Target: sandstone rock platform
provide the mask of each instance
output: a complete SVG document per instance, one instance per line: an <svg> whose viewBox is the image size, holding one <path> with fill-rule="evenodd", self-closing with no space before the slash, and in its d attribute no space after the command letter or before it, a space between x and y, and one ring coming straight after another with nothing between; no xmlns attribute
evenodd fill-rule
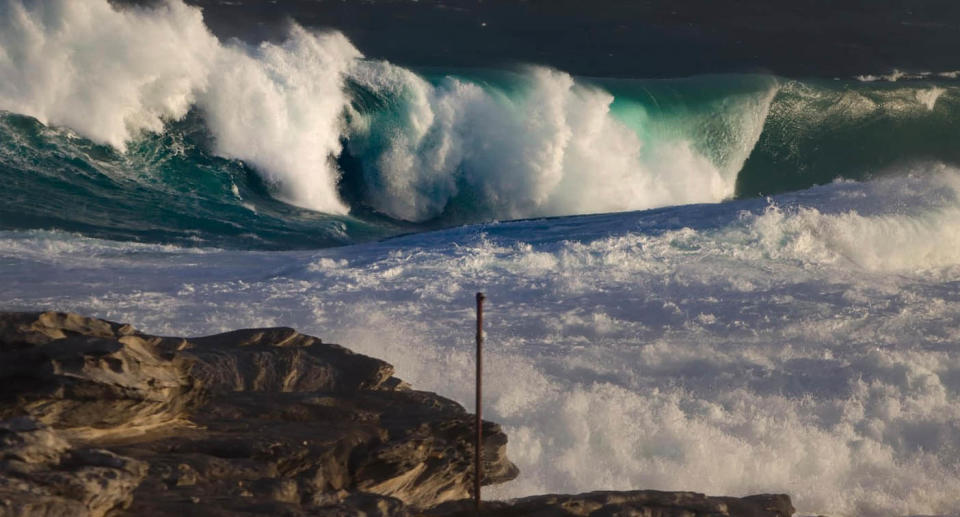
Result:
<svg viewBox="0 0 960 517"><path fill-rule="evenodd" d="M393 375L392 365L287 328L250 329L197 338L160 337L142 333L130 326L68 313L0 313L0 516L229 516L468 515L474 511L467 501L472 486L473 418L462 406L437 394L414 390ZM485 503L483 515L703 515L788 516L794 512L787 497L711 498L691 492L599 492L574 496L540 496L509 502ZM519 472L506 456L507 437L498 424L484 422L484 485L515 479Z"/></svg>

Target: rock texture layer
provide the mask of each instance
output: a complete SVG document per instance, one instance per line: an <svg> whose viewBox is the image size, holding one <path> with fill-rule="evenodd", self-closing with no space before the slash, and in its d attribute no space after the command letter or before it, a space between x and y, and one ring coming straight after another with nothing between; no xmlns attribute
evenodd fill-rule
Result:
<svg viewBox="0 0 960 517"><path fill-rule="evenodd" d="M105 450L72 447L53 431L29 418L14 418L0 423L0 515L86 515L101 516L111 509L129 505L134 490L147 474L147 465L143 462L120 456Z"/></svg>
<svg viewBox="0 0 960 517"><path fill-rule="evenodd" d="M141 334L130 326L64 313L8 313L0 316L0 447L0 515L101 515L125 507L130 515L312 515L395 514L467 497L472 483L472 419L461 406L436 394L412 390L394 376L391 365L285 328L244 330L200 338L170 338ZM505 457L506 436L496 424L485 422L485 485L515 478L518 469Z"/></svg>

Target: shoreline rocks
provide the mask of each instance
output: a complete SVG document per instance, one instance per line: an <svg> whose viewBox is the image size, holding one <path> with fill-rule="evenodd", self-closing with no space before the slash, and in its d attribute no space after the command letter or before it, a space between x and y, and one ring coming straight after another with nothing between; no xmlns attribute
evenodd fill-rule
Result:
<svg viewBox="0 0 960 517"><path fill-rule="evenodd" d="M72 314L48 313L0 313L0 488L0 516L109 515L454 515L471 513L473 418L461 405L433 393L414 390L393 375L392 365L287 328L249 329L196 338L174 338L142 334L130 326ZM786 495L749 498L708 498L697 493L597 492L578 496L544 496L484 504L484 515L792 515ZM484 422L484 486L514 479L519 472L506 456L507 437L497 423Z"/></svg>
<svg viewBox="0 0 960 517"><path fill-rule="evenodd" d="M599 491L573 495L562 495L556 494L532 496L509 501L483 502L480 514L502 517L539 516L562 516L566 517L583 516L599 517L603 516L710 517L734 516L741 517L788 517L795 512L789 497L784 494L766 494L743 497L713 497L693 492L670 492L650 490L630 491ZM449 517L466 517L476 515L475 506L468 501L456 501L442 504L426 512L426 516Z"/></svg>

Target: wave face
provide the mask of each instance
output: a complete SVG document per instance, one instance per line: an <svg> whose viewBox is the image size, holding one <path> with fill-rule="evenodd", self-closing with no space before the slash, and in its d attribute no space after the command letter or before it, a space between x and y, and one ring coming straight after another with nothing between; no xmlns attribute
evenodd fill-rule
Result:
<svg viewBox="0 0 960 517"><path fill-rule="evenodd" d="M759 75L706 76L672 80L585 79L536 65L499 70L412 70L365 57L338 32L316 33L291 24L286 40L255 45L220 41L205 27L201 11L176 0L149 7L118 8L103 0L0 0L0 178L8 187L1 192L3 228L59 228L102 237L166 243L269 248L324 247L417 230L478 221L635 210L774 194L845 178L860 179L906 170L920 162L959 163L960 89L947 77L893 83L850 81L802 81Z"/></svg>
<svg viewBox="0 0 960 517"><path fill-rule="evenodd" d="M716 78L706 98L697 98L700 84L675 83L644 99L657 84L616 84L625 93L619 97L601 84L579 81L564 73L534 66L517 72L476 73L470 77L422 77L388 63L359 63L350 79L362 101L355 104L346 150L360 163L361 202L395 218L418 222L447 217L472 219L507 218L619 211L667 205L717 201L733 195L737 172L758 137L777 83L770 78ZM738 83L734 93L725 96L728 81Z"/></svg>
<svg viewBox="0 0 960 517"><path fill-rule="evenodd" d="M797 190L839 178L864 179L902 170L923 161L960 162L960 148L954 144L960 139L960 90L951 82L922 81L890 83L870 83L865 87L860 84L842 81L807 81L781 80L781 86L772 104L763 132L737 180L737 194L743 197Z"/></svg>
<svg viewBox="0 0 960 517"><path fill-rule="evenodd" d="M0 113L0 229L54 228L103 238L193 246L246 247L269 249L313 248L340 245L405 231L403 226L383 219L375 223L348 216L330 215L293 206L275 199L263 178L241 162L220 158L209 153L209 134L194 114L169 124L164 134L148 134L128 144L122 152L108 145L97 144L67 129L47 127L31 117Z"/></svg>

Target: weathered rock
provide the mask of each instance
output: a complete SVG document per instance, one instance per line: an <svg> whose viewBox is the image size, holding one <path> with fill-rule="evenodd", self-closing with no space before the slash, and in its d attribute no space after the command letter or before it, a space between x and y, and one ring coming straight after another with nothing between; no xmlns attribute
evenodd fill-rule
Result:
<svg viewBox="0 0 960 517"><path fill-rule="evenodd" d="M147 474L147 464L100 449L74 449L54 431L29 418L17 418L0 423L0 516L101 516L111 509L127 506L132 499L133 492Z"/></svg>
<svg viewBox="0 0 960 517"><path fill-rule="evenodd" d="M76 447L96 446L124 465L150 465L144 480L136 488L128 513L146 515L395 515L468 496L472 481L472 419L461 406L436 394L410 390L392 375L391 365L286 328L243 330L200 338L169 338L142 334L129 326L63 313L0 313L0 381L7 387L0 396L0 420L27 416L56 430ZM506 437L498 425L484 422L485 484L507 481L518 474L505 455ZM91 514L128 503L126 498L95 502L80 493L51 492L60 503L85 505ZM59 437L60 455L74 449ZM44 493L36 492L38 505L45 505Z"/></svg>
<svg viewBox="0 0 960 517"><path fill-rule="evenodd" d="M195 339L149 336L127 326L74 314L52 313L0 313L0 476L0 516L175 515L179 516L343 516L472 515L472 443L473 419L459 404L432 393L415 391L394 376L391 365L286 328L242 330ZM742 498L711 497L689 492L635 491L542 496L484 504L483 515L602 516L718 516L777 517L793 515L788 496L765 495ZM484 421L484 485L513 479L519 471L506 457L506 436L498 425Z"/></svg>
<svg viewBox="0 0 960 517"><path fill-rule="evenodd" d="M613 492L605 491L571 495L543 495L502 502L484 502L480 514L485 516L586 517L770 517L790 517L795 511L788 496L780 494L755 495L741 498L725 497L713 497L691 492L668 492L644 490L640 491ZM424 515L440 517L464 517L476 515L473 502L464 500L445 503L427 511Z"/></svg>
<svg viewBox="0 0 960 517"><path fill-rule="evenodd" d="M305 392L315 391L348 393L360 390L377 390L391 377L394 368L386 362L353 352L338 345L324 343L318 338L301 334L289 328L239 330L222 334L186 340L177 347L188 352L190 356L199 359L191 373L202 382L207 389L219 392L240 391Z"/></svg>

